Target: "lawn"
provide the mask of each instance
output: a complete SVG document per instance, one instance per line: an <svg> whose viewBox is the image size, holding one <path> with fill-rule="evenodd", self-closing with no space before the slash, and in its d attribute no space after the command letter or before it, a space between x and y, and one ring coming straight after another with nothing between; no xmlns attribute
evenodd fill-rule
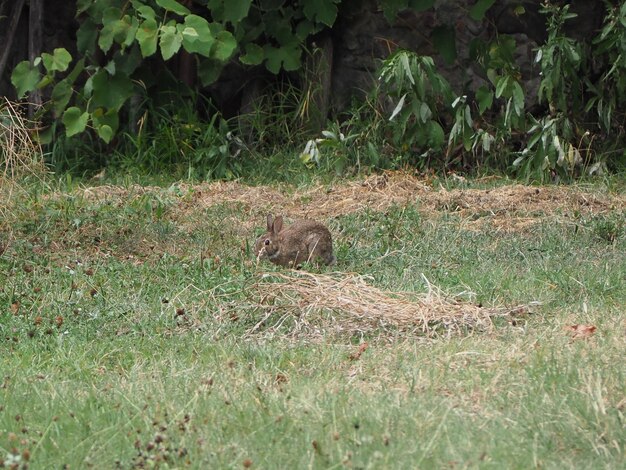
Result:
<svg viewBox="0 0 626 470"><path fill-rule="evenodd" d="M525 186L498 179L448 181L392 172L353 180L310 181L300 184L251 185L243 182L177 183L160 186L55 181L52 177L12 185L3 180L0 229L0 459L7 468L447 468L625 468L626 437L626 190L623 182L597 182L582 186ZM327 224L334 238L337 265L292 271L257 260L251 250L269 212L284 213L288 221L306 215Z"/></svg>

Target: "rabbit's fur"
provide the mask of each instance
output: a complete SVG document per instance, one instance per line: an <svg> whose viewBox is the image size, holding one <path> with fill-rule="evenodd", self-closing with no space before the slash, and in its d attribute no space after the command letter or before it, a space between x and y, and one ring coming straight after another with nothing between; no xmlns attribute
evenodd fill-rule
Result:
<svg viewBox="0 0 626 470"><path fill-rule="evenodd" d="M327 265L335 264L336 259L333 253L331 233L323 224L310 219L298 220L289 226L284 228L282 216L273 217L271 213L267 215L267 232L257 239L255 245L255 252L258 258L266 258L275 264L288 267L296 267L303 262L316 262L320 260Z"/></svg>

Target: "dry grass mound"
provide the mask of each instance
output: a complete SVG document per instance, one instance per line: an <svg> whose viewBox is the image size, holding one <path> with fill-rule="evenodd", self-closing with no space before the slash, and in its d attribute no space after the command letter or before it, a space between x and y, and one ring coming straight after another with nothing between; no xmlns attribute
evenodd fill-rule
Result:
<svg viewBox="0 0 626 470"><path fill-rule="evenodd" d="M508 308L486 308L446 297L440 290L429 284L429 292L421 295L413 293L384 291L369 284L367 277L352 273L316 274L294 270L285 272L259 273L250 289L250 307L261 314L261 318L247 333L254 334L260 331L285 334L286 326L292 336L309 336L348 335L403 331L425 336L445 335L468 330L490 331L495 317L510 317L529 313L531 305Z"/></svg>

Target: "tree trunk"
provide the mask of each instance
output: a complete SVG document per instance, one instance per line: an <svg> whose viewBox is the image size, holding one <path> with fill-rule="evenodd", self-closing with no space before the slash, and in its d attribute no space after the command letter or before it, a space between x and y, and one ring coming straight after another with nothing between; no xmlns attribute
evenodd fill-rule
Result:
<svg viewBox="0 0 626 470"><path fill-rule="evenodd" d="M42 33L44 13L44 4L43 0L30 0L29 23L29 59L32 65L35 59L42 54ZM36 90L30 94L30 100L28 114L31 119L42 104L42 98L40 90Z"/></svg>
<svg viewBox="0 0 626 470"><path fill-rule="evenodd" d="M17 2L14 6L9 25L5 36L0 38L4 44L4 49L0 55L0 77L2 77L8 60L17 28L17 27L25 1L26 0L17 0ZM2 5L4 11L4 1Z"/></svg>

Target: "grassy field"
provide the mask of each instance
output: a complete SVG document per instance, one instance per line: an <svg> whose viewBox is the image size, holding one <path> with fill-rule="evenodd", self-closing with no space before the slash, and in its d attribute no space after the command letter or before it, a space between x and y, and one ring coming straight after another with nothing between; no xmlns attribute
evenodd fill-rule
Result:
<svg viewBox="0 0 626 470"><path fill-rule="evenodd" d="M391 173L352 181L311 182L301 186L249 186L242 183L175 184L163 187L124 185L79 186L70 182L29 182L4 191L0 227L0 459L7 468L329 468L582 468L625 468L626 345L626 190L623 182L576 187L525 187L498 180L447 183ZM269 210L294 218L307 215L329 224L339 263L329 268L310 267L311 279L325 286L311 298L303 294L303 275L256 261L250 247L264 227L264 216ZM434 294L443 313L432 310L428 321L396 322L392 305L402 296L409 306L429 306ZM446 320L445 308L476 312L468 321ZM341 303L344 295L352 299L354 310ZM328 284L340 289L325 296ZM378 301L366 303L371 289ZM520 305L512 314L495 314ZM589 325L574 332L571 325Z"/></svg>

